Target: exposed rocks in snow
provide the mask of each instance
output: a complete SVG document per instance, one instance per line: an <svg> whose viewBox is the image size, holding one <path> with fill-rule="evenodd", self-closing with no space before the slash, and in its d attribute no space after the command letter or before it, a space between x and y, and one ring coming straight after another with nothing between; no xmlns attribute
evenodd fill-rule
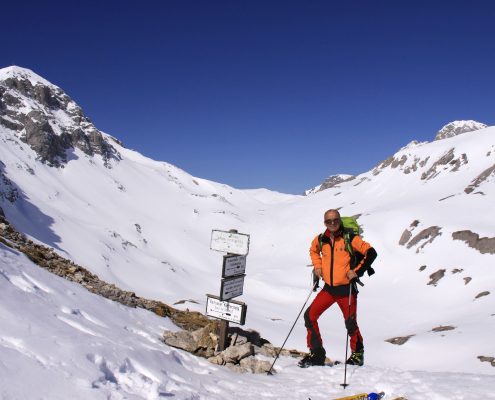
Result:
<svg viewBox="0 0 495 400"><path fill-rule="evenodd" d="M405 244L407 243L406 248L410 248L417 245L421 242L423 243L418 247L416 251L417 253L428 244L433 242L433 241L437 236L441 235L441 228L437 226L431 226L431 227L424 229L417 234L409 241L404 243ZM404 241L407 237L407 234L403 233Z"/></svg>
<svg viewBox="0 0 495 400"><path fill-rule="evenodd" d="M488 291L484 291L475 296L475 300L476 299L489 295L491 293Z"/></svg>
<svg viewBox="0 0 495 400"><path fill-rule="evenodd" d="M470 277L464 277L463 279L465 283L466 286L472 279L471 277Z"/></svg>
<svg viewBox="0 0 495 400"><path fill-rule="evenodd" d="M444 171L448 170L451 172L455 172L459 170L462 165L468 164L467 154L463 153L455 159L455 150L456 149L452 148L432 165L428 170L422 174L421 179L424 180L429 180L434 178L440 174L442 170Z"/></svg>
<svg viewBox="0 0 495 400"><path fill-rule="evenodd" d="M199 312L180 311L162 302L142 298L137 296L133 292L125 291L100 279L86 269L60 256L50 248L36 244L14 229L4 217L0 216L0 242L23 253L32 261L40 267L68 280L79 283L89 291L127 306L143 308L163 317L169 317L177 326L187 330L196 330L209 324L210 320Z"/></svg>
<svg viewBox="0 0 495 400"><path fill-rule="evenodd" d="M19 191L14 183L8 178L4 175L3 170L5 165L0 160L0 200L6 200L10 202L10 203L14 203L20 196Z"/></svg>
<svg viewBox="0 0 495 400"><path fill-rule="evenodd" d="M480 356L476 357L482 362L486 362L491 363L492 367L495 367L495 357Z"/></svg>
<svg viewBox="0 0 495 400"><path fill-rule="evenodd" d="M482 254L495 254L495 238L490 238L486 237L480 238L478 234L473 232L469 230L464 230L452 233L453 240L460 240L465 242L468 246L477 250Z"/></svg>
<svg viewBox="0 0 495 400"><path fill-rule="evenodd" d="M173 305L177 305L184 304L187 302L194 304L199 304L199 302L195 300L189 299L183 299L185 300L180 300L174 303L173 304Z"/></svg>
<svg viewBox="0 0 495 400"><path fill-rule="evenodd" d="M441 269L437 271L429 276L430 280L427 285L431 285L436 286L439 280L443 278L445 274L446 269Z"/></svg>
<svg viewBox="0 0 495 400"><path fill-rule="evenodd" d="M452 274L455 274L463 272L463 269L455 268L452 270Z"/></svg>
<svg viewBox="0 0 495 400"><path fill-rule="evenodd" d="M420 272L424 271L427 267L428 266L424 265L420 267L419 270Z"/></svg>
<svg viewBox="0 0 495 400"><path fill-rule="evenodd" d="M450 195L440 199L437 201L443 201L456 196L455 194L451 195Z"/></svg>
<svg viewBox="0 0 495 400"><path fill-rule="evenodd" d="M29 259L42 268L68 280L79 283L91 292L130 307L138 307L143 308L163 317L167 317L184 330L177 332L164 332L164 341L171 346L183 349L199 356L207 358L220 365L225 365L238 372L266 373L272 364L261 357L274 357L279 349L260 337L259 333L254 331L245 331L238 328L229 328L229 347L222 352L217 352L218 338L218 321L213 321L199 312L183 311L173 308L162 302L145 299L137 296L132 292L125 291L112 284L106 283L84 268L60 256L51 249L41 245L36 244L14 229L5 218L0 208L0 242L25 254ZM303 353L296 350L283 350L281 354L287 356L302 357Z"/></svg>
<svg viewBox="0 0 495 400"><path fill-rule="evenodd" d="M409 174L416 171L420 168L424 167L429 160L429 156L423 159L415 156L410 165L406 165L409 160L408 155L403 154L401 155L396 155L392 156L381 162L374 168L372 172L374 176L378 175L380 173L385 169L389 167L393 169L397 169L401 170L405 174ZM401 149L401 150L406 149L409 145Z"/></svg>
<svg viewBox="0 0 495 400"><path fill-rule="evenodd" d="M137 248L137 246L133 243L123 238L119 233L115 232L110 232L110 236L116 239L119 239L121 245L124 250L127 250L128 247L132 247Z"/></svg>
<svg viewBox="0 0 495 400"><path fill-rule="evenodd" d="M470 185L465 188L464 191L465 193L469 194L471 193L490 177L495 176L495 164L490 167L484 171L470 183Z"/></svg>
<svg viewBox="0 0 495 400"><path fill-rule="evenodd" d="M447 331L454 330L457 328L453 326L441 326L443 325L436 327L432 329L432 332L442 332Z"/></svg>
<svg viewBox="0 0 495 400"><path fill-rule="evenodd" d="M370 181L372 180L366 177L362 177L358 182L353 185L356 186L357 186L363 183L363 182Z"/></svg>
<svg viewBox="0 0 495 400"><path fill-rule="evenodd" d="M458 121L454 121L449 123L440 129L436 135L434 140L440 140L455 136L461 134L468 132L479 130L488 127L484 124L473 120L462 120Z"/></svg>
<svg viewBox="0 0 495 400"><path fill-rule="evenodd" d="M261 338L258 332L254 331L246 331L239 328L230 328L228 333L227 348L222 351L218 351L219 331L220 325L218 321L212 321L207 326L192 332L183 331L177 332L164 331L163 341L170 346L182 349L199 356L207 358L210 362L219 365L224 365L237 372L266 373L270 369L271 363L261 358L264 357L274 357L278 350L265 340ZM296 356L301 356L302 354L293 350L291 351L285 350L281 354Z"/></svg>
<svg viewBox="0 0 495 400"><path fill-rule="evenodd" d="M416 335L412 334L411 335L400 337L396 337L384 340L387 342L396 345L401 345L405 344L408 340L414 336Z"/></svg>
<svg viewBox="0 0 495 400"><path fill-rule="evenodd" d="M310 195L334 187L338 187L339 184L345 182L355 179L355 176L342 174L337 175L333 175L326 178L323 183L311 189L305 191L302 195Z"/></svg>
<svg viewBox="0 0 495 400"><path fill-rule="evenodd" d="M414 220L410 225L411 226L407 229L405 229L401 236L401 237L399 240L399 245L406 245L409 240L411 239L412 235L412 231L419 225L419 221L418 220Z"/></svg>
<svg viewBox="0 0 495 400"><path fill-rule="evenodd" d="M84 114L81 108L59 88L42 79L31 71L13 66L7 74L7 78L0 81L0 124L16 132L22 141L26 143L34 150L41 161L51 166L61 167L71 159L70 150L76 147L89 156L101 155L107 167L111 159L120 160L120 155L112 145L105 139L103 135Z"/></svg>

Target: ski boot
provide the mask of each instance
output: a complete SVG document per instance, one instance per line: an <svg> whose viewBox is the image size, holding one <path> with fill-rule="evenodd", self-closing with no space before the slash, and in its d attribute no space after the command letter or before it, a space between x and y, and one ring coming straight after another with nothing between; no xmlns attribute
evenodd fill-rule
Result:
<svg viewBox="0 0 495 400"><path fill-rule="evenodd" d="M298 362L298 366L302 368L307 368L313 366L322 366L325 364L326 354L325 349L321 347L314 349L310 349L310 353L303 358L303 359Z"/></svg>
<svg viewBox="0 0 495 400"><path fill-rule="evenodd" d="M353 352L346 362L346 364L350 365L354 365L361 366L364 364L364 350L359 351Z"/></svg>

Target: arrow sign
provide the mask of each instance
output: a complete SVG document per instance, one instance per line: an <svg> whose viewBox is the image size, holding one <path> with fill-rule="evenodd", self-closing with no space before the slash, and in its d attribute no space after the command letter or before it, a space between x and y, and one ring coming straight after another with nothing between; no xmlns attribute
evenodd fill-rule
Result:
<svg viewBox="0 0 495 400"><path fill-rule="evenodd" d="M232 322L242 325L244 325L246 316L247 309L247 305L245 303L234 301L220 301L219 297L213 295L207 294L206 314L209 316Z"/></svg>
<svg viewBox="0 0 495 400"><path fill-rule="evenodd" d="M247 234L243 234L224 231L216 230L212 230L210 248L217 251L239 255L247 255L249 250L249 244L250 236Z"/></svg>
<svg viewBox="0 0 495 400"><path fill-rule="evenodd" d="M221 283L220 298L221 301L228 300L239 296L243 294L243 288L245 275L240 275L242 276L238 276L222 279Z"/></svg>
<svg viewBox="0 0 495 400"><path fill-rule="evenodd" d="M246 265L246 256L224 256L223 262L222 273L222 278L227 278L233 276L240 275L245 273Z"/></svg>

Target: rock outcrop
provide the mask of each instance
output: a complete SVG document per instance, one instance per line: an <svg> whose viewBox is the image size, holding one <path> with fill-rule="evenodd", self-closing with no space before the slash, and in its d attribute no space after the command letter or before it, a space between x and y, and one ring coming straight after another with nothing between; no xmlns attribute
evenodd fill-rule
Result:
<svg viewBox="0 0 495 400"><path fill-rule="evenodd" d="M495 238L490 238L486 237L480 238L479 234L473 232L469 230L465 230L452 233L453 240L460 240L465 242L468 246L477 250L482 254L495 254Z"/></svg>
<svg viewBox="0 0 495 400"><path fill-rule="evenodd" d="M103 159L106 166L110 167L110 160L120 160L120 155L108 140L109 137L102 134L84 114L81 108L61 89L53 85L29 70L17 67L10 67L0 70L0 125L16 132L18 137L35 151L39 160L51 166L60 167L69 161L74 147L79 149L89 156L100 155Z"/></svg>
<svg viewBox="0 0 495 400"><path fill-rule="evenodd" d="M52 249L35 243L14 229L6 219L2 208L0 208L0 242L7 246L23 253L32 261L39 266L65 279L78 283L91 292L133 308L143 308L163 317L167 317L182 330L175 332L166 331L163 336L163 341L170 346L182 349L198 356L206 358L213 363L226 366L237 372L265 373L271 368L271 362L266 360L275 356L279 350L264 339L255 331L244 330L235 327L228 330L228 347L222 352L218 352L219 322L211 319L198 312L178 310L162 302L146 299L138 296L133 292L123 290L100 279L86 269L60 256ZM282 350L281 355L297 357L302 357L304 353L294 350Z"/></svg>
<svg viewBox="0 0 495 400"><path fill-rule="evenodd" d="M461 134L486 128L488 125L472 120L461 120L457 121L454 121L447 124L438 131L435 137L435 140L440 140L455 136Z"/></svg>

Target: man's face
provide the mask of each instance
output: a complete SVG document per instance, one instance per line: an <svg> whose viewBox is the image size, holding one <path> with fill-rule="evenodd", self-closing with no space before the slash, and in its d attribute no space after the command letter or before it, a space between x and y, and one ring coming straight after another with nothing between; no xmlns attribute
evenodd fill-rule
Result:
<svg viewBox="0 0 495 400"><path fill-rule="evenodd" d="M340 226L340 216L337 212L333 211L331 211L324 214L324 223L327 228L331 233L335 233L339 230Z"/></svg>

